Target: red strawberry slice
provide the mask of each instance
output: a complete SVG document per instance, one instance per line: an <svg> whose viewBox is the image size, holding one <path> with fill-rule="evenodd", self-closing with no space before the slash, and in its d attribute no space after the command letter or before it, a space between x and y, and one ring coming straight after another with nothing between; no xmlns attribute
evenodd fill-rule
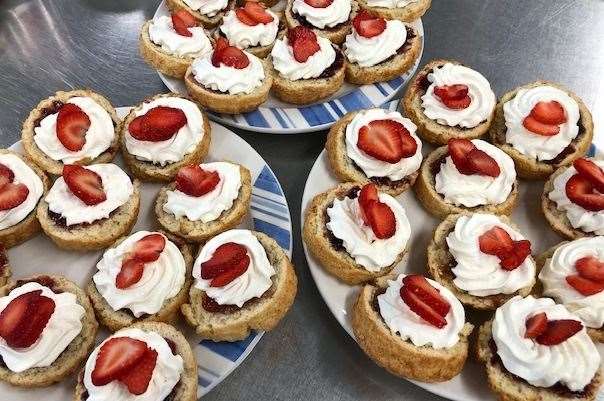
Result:
<svg viewBox="0 0 604 401"><path fill-rule="evenodd" d="M0 190L7 184L12 183L14 180L14 174L12 170L4 164L0 164Z"/></svg>
<svg viewBox="0 0 604 401"><path fill-rule="evenodd" d="M408 288L413 293L423 302L429 306L441 316L444 317L449 313L451 306L447 300L440 294L439 290L432 286L426 279L426 278L420 275L407 275L403 280L403 285Z"/></svg>
<svg viewBox="0 0 604 401"><path fill-rule="evenodd" d="M579 259L575 263L575 268L581 277L591 280L599 282L604 282L604 261L601 261L595 257L591 256L587 256Z"/></svg>
<svg viewBox="0 0 604 401"><path fill-rule="evenodd" d="M479 237L479 247L482 252L491 255L496 255L509 252L513 249L513 241L508 232L500 227L496 226L487 231Z"/></svg>
<svg viewBox="0 0 604 401"><path fill-rule="evenodd" d="M573 164L579 175L580 175L589 180L593 185L599 192L604 193L604 171L596 164L592 161L584 158L581 158L576 160Z"/></svg>
<svg viewBox="0 0 604 401"><path fill-rule="evenodd" d="M302 63L307 61L309 57L310 57L319 51L320 47L316 39L303 38L299 38L292 45L294 57L298 62Z"/></svg>
<svg viewBox="0 0 604 401"><path fill-rule="evenodd" d="M481 175L495 177L499 176L500 172L500 168L495 160L485 152L475 147L475 145L470 141L466 139L451 139L448 143L448 150L454 164L459 172L465 175L472 175L476 174Z"/></svg>
<svg viewBox="0 0 604 401"><path fill-rule="evenodd" d="M560 320L552 320L548 321L546 330L536 338L536 342L543 345L551 346L560 344L582 330L583 326L581 322L570 319L562 319Z"/></svg>
<svg viewBox="0 0 604 401"><path fill-rule="evenodd" d="M375 236L379 239L386 239L392 237L396 231L396 220L393 212L389 206L384 203L377 201L375 201L370 203L367 207L363 208L363 212Z"/></svg>
<svg viewBox="0 0 604 401"><path fill-rule="evenodd" d="M504 252L497 255L500 259L500 265L504 270L511 271L515 269L521 265L524 261L531 253L531 245L530 241L526 240L522 240L520 241L514 241L512 250L508 252Z"/></svg>
<svg viewBox="0 0 604 401"><path fill-rule="evenodd" d="M65 148L71 151L78 151L82 149L86 141L86 134L91 124L91 122L88 116L81 108L74 104L70 103L65 103L59 110L56 122L56 132L58 140L62 143Z"/></svg>
<svg viewBox="0 0 604 401"><path fill-rule="evenodd" d="M128 128L130 133L135 139L143 141L156 142L168 140L178 132L187 122L186 116L181 109L163 106L157 106L147 111L147 113L133 119L130 123Z"/></svg>
<svg viewBox="0 0 604 401"><path fill-rule="evenodd" d="M160 255L163 251L165 247L166 241L164 236L158 233L153 233L147 235L136 242L131 255L135 258L144 262L152 262L158 259Z"/></svg>
<svg viewBox="0 0 604 401"><path fill-rule="evenodd" d="M101 178L97 173L93 171L78 165L64 165L62 175L70 191L87 205L96 205L106 200L106 194L103 187L103 183Z"/></svg>
<svg viewBox="0 0 604 401"><path fill-rule="evenodd" d="M219 68L221 64L238 69L246 68L249 64L249 58L243 51L236 47L229 45L225 38L220 37L217 41L211 60L213 65Z"/></svg>
<svg viewBox="0 0 604 401"><path fill-rule="evenodd" d="M533 316L526 320L525 325L526 329L524 337L533 339L538 337L546 331L547 327L548 320L545 312L541 312Z"/></svg>
<svg viewBox="0 0 604 401"><path fill-rule="evenodd" d="M290 46L293 46L293 43L299 39L312 39L316 41L316 36L315 32L308 28L300 25L295 27L288 30L287 35L288 41Z"/></svg>
<svg viewBox="0 0 604 401"><path fill-rule="evenodd" d="M238 8L234 10L238 20L244 24L250 26L254 26L259 24L259 22L252 18L252 16L243 8Z"/></svg>
<svg viewBox="0 0 604 401"><path fill-rule="evenodd" d="M19 205L24 202L28 198L29 190L27 186L21 183L20 184L8 183L0 188L0 210L8 210L13 208Z"/></svg>
<svg viewBox="0 0 604 401"><path fill-rule="evenodd" d="M401 297L406 305L417 315L428 323L438 328L444 328L447 324L447 320L427 304L421 300L419 296L412 291L408 286L402 286L400 292Z"/></svg>
<svg viewBox="0 0 604 401"><path fill-rule="evenodd" d="M379 201L378 191L376 185L370 183L363 186L359 194L358 201L362 208L368 206L371 202L375 201Z"/></svg>
<svg viewBox="0 0 604 401"><path fill-rule="evenodd" d="M559 102L555 101L543 101L536 104L531 111L530 115L535 119L541 123L549 125L557 125L565 123L567 119L564 108Z"/></svg>
<svg viewBox="0 0 604 401"><path fill-rule="evenodd" d="M122 262L121 269L116 277L115 284L118 289L125 289L130 287L140 281L144 272L145 262L136 258L132 257L126 257Z"/></svg>
<svg viewBox="0 0 604 401"><path fill-rule="evenodd" d="M250 258L247 254L235 264L230 266L230 268L214 278L212 280L210 284L211 287L222 287L228 284L244 273L247 269L250 262Z"/></svg>
<svg viewBox="0 0 604 401"><path fill-rule="evenodd" d="M0 335L11 348L18 349L30 347L37 341L55 310L55 303L52 299L42 295L42 290L37 290L28 293L22 294L12 300L4 309L0 315Z"/></svg>
<svg viewBox="0 0 604 401"><path fill-rule="evenodd" d="M304 0L304 2L314 8L325 8L332 4L334 0Z"/></svg>
<svg viewBox="0 0 604 401"><path fill-rule="evenodd" d="M271 22L274 20L273 16L266 11L266 7L263 4L256 1L247 1L244 6L245 12L250 16L252 20L258 23L266 24Z"/></svg>
<svg viewBox="0 0 604 401"><path fill-rule="evenodd" d="M443 104L449 108L455 110L459 110L467 108L471 103L471 99L468 93L469 89L466 85L460 84L453 85L436 86L434 89L434 94L440 99Z"/></svg>
<svg viewBox="0 0 604 401"><path fill-rule="evenodd" d="M197 22L194 16L187 11L182 9L172 14L171 17L174 29L176 33L182 36L191 37L193 36L188 28L197 26Z"/></svg>
<svg viewBox="0 0 604 401"><path fill-rule="evenodd" d="M230 46L230 45L227 39L221 36L219 36L216 41L215 44L214 49L214 53L216 53Z"/></svg>
<svg viewBox="0 0 604 401"><path fill-rule="evenodd" d="M129 371L142 359L146 352L147 346L145 342L135 339L127 337L115 337L106 341L101 347L97 355L94 368L91 375L92 383L96 386L102 386L120 378L124 374Z"/></svg>
<svg viewBox="0 0 604 401"><path fill-rule="evenodd" d="M596 281L591 280L583 277L579 275L570 275L566 277L566 282L577 291L583 295L588 296L596 294L604 290L604 283Z"/></svg>
<svg viewBox="0 0 604 401"><path fill-rule="evenodd" d="M583 176L575 173L567 182L565 188L566 195L571 201L587 210L596 212L604 210L604 194L594 192L595 188L591 181Z"/></svg>
<svg viewBox="0 0 604 401"><path fill-rule="evenodd" d="M201 269L201 277L204 279L211 279L216 277L228 270L231 266L235 265L247 255L247 249L242 245L233 242L229 242L219 246L214 252L211 258L200 265Z"/></svg>
<svg viewBox="0 0 604 401"><path fill-rule="evenodd" d="M473 174L484 175L494 177L498 177L500 173L500 169L497 163L493 158L483 151L478 149L473 149L467 156L467 164L470 169L475 173Z"/></svg>
<svg viewBox="0 0 604 401"><path fill-rule="evenodd" d="M535 134L543 136L552 136L557 135L560 131L560 127L557 125L551 125L540 122L536 118L529 114L523 121L523 126L529 131Z"/></svg>
<svg viewBox="0 0 604 401"><path fill-rule="evenodd" d="M190 196L199 197L212 191L217 186L220 181L220 177L216 171L209 172L204 170L198 165L189 165L181 168L177 174L176 179L176 189Z"/></svg>
<svg viewBox="0 0 604 401"><path fill-rule="evenodd" d="M360 35L364 37L369 38L380 35L384 31L386 27L386 20L366 10L361 10L355 17L352 22L356 32Z"/></svg>
<svg viewBox="0 0 604 401"><path fill-rule="evenodd" d="M157 351L150 348L147 348L143 355L134 366L120 375L119 380L121 382L127 387L129 392L134 395L140 395L146 392L149 384L151 380L154 369L155 368L158 355Z"/></svg>
<svg viewBox="0 0 604 401"><path fill-rule="evenodd" d="M357 145L360 149L369 155L379 160L394 164L404 158L413 156L417 150L417 143L403 124L393 120L386 120L375 120L370 122L359 130L359 135Z"/></svg>

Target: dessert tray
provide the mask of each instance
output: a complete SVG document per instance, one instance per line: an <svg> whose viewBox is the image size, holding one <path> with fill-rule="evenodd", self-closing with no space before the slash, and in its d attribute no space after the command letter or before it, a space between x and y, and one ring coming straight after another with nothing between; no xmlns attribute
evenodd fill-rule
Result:
<svg viewBox="0 0 604 401"><path fill-rule="evenodd" d="M519 192L519 203L511 217L526 235L533 245L534 254L538 254L560 241L559 237L551 230L542 214L540 206L540 198L543 188L543 183L539 181L529 182L523 180ZM411 226L410 251L400 264L395 267L395 272L417 273L426 274L426 250L434 229L440 220L427 213L416 198L412 189L397 197L405 209ZM311 254L305 244L304 249L310 271L318 289L325 302L336 319L348 334L354 339L349 313L357 297L360 286L349 286L328 274ZM478 364L470 356L461 374L449 381L440 383L427 383L412 381L417 385L433 393L452 400L475 401L495 400L495 396L489 391L484 366ZM339 182L331 171L325 149L318 157L310 171L305 187L301 207L301 226L308 206L314 196L334 186ZM588 156L596 154L602 157L603 143L598 143L598 150L593 143ZM386 103L382 108L396 111L398 101ZM424 156L434 148L424 141L423 150ZM466 309L471 321L481 319ZM383 386L393 385L393 380L383 380ZM597 400L604 400L604 391L597 395ZM599 344L598 349L604 356L604 345ZM389 376L385 371L384 376Z"/></svg>
<svg viewBox="0 0 604 401"><path fill-rule="evenodd" d="M211 119L233 127L256 132L287 134L320 131L328 128L346 113L365 108L378 107L394 98L414 74L420 62L424 46L424 33L421 19L411 24L421 36L422 49L414 65L405 74L390 81L360 86L346 83L332 96L319 103L302 106L285 103L270 95L267 101L255 111L241 114L230 115L207 112ZM161 79L171 91L183 94L187 93L183 80L170 77L158 72ZM170 15L168 9L162 0L153 18ZM272 8L276 10L283 9L284 5L280 2Z"/></svg>
<svg viewBox="0 0 604 401"><path fill-rule="evenodd" d="M241 227L263 232L277 241L291 258L292 250L291 221L288 206L279 182L268 165L252 147L231 131L215 123L211 123L213 135L212 142L208 157L210 161L227 159L246 166L251 172L253 185L250 212L241 225ZM21 245L10 249L8 253L15 277L19 278L41 272L60 273L82 286L87 282L102 251L81 253L62 250L56 247L49 238L43 235L39 235ZM178 328L186 335L190 342L198 363L198 398L207 393L229 375L251 352L262 336L263 332L254 333L244 340L236 342L217 342L197 340L193 330L181 323ZM72 399L75 379L72 378L52 386L38 389L23 389L11 386L4 382L0 383L0 399L15 401L27 401L40 398L50 401L63 401ZM138 221L133 231L153 228L153 207L154 199L161 185L153 183L145 183L141 190L141 206ZM118 115L122 118L129 112L130 107L117 108ZM21 143L17 142L9 149L22 153ZM98 341L104 338L108 332L101 330ZM117 156L116 163L122 165L121 157Z"/></svg>

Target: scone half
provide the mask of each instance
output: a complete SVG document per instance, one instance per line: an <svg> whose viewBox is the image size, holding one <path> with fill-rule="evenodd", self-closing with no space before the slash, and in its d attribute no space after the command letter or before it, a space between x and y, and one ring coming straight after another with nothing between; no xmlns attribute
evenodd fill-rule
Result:
<svg viewBox="0 0 604 401"><path fill-rule="evenodd" d="M12 272L11 270L9 261L5 247L0 243L0 288L7 284L12 276Z"/></svg>
<svg viewBox="0 0 604 401"><path fill-rule="evenodd" d="M399 8L375 7L368 4L366 0L357 0L360 8L368 10L384 18L401 20L407 22L411 22L421 18L430 7L431 5L431 0L417 0L403 7Z"/></svg>

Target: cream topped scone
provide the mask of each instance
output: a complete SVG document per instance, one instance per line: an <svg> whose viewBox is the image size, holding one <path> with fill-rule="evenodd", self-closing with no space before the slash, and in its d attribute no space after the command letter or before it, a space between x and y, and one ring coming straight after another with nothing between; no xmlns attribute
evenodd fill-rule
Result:
<svg viewBox="0 0 604 401"><path fill-rule="evenodd" d="M22 143L26 155L46 172L55 175L61 175L63 165L76 163L82 165L98 163L106 163L112 160L119 148L117 129L120 122L115 110L108 100L99 94L88 90L75 90L67 92L59 91L54 95L40 102L31 112L23 124L22 133Z"/></svg>
<svg viewBox="0 0 604 401"><path fill-rule="evenodd" d="M226 12L234 7L235 1L231 0L167 0L166 4L170 11L173 13L184 10L191 14L198 22L206 28L213 28L220 24Z"/></svg>
<svg viewBox="0 0 604 401"><path fill-rule="evenodd" d="M12 272L7 254L5 246L0 242L0 288L7 284L9 280L12 276Z"/></svg>
<svg viewBox="0 0 604 401"><path fill-rule="evenodd" d="M185 84L191 97L203 106L215 112L230 114L236 114L250 111L255 109L267 99L273 81L272 72L268 61L259 58L251 53L233 46L224 37L218 37L213 52L197 59L192 63L185 76Z"/></svg>
<svg viewBox="0 0 604 401"><path fill-rule="evenodd" d="M347 35L342 49L348 61L346 65L346 81L357 84L367 84L377 82L388 81L403 74L413 66L421 50L421 38L414 28L397 20L387 20L363 9L352 20L353 29L351 33Z"/></svg>
<svg viewBox="0 0 604 401"><path fill-rule="evenodd" d="M404 209L400 203L392 196L378 191L373 183L366 184L344 183L315 197L306 211L303 230L303 238L310 251L318 260L325 270L339 279L351 285L367 282L390 272L402 259L406 252L411 232L411 228Z"/></svg>
<svg viewBox="0 0 604 401"><path fill-rule="evenodd" d="M50 182L43 171L36 165L28 159L9 150L0 149L0 242L6 249L19 244L34 236L41 228L36 215L36 208L40 200L50 186Z"/></svg>
<svg viewBox="0 0 604 401"><path fill-rule="evenodd" d="M156 400L193 401L197 399L197 365L189 343L180 332L168 324L156 322L145 322L135 324L119 331L107 338L90 354L76 384L74 401L113 401Z"/></svg>
<svg viewBox="0 0 604 401"><path fill-rule="evenodd" d="M140 52L144 60L159 71L167 75L182 79L194 58L202 56L212 51L212 44L205 30L189 12L183 9L168 16L162 16L146 22L142 27L139 46Z"/></svg>
<svg viewBox="0 0 604 401"><path fill-rule="evenodd" d="M272 90L277 97L287 102L298 104L306 104L314 102L333 94L341 87L344 81L345 61L342 52L337 48L326 38L317 35L310 29L303 26L297 26L288 30L286 37L276 40L271 53L272 64L275 70L274 82Z"/></svg>
<svg viewBox="0 0 604 401"><path fill-rule="evenodd" d="M169 181L175 176L180 167L192 163L199 163L208 153L211 140L211 130L207 116L196 103L183 96L172 93L153 96L132 109L125 119L121 131L122 153L127 166L133 175L143 180L156 181Z"/></svg>
<svg viewBox="0 0 604 401"><path fill-rule="evenodd" d="M183 305L182 312L187 320L203 338L218 341L236 341L246 338L252 330L272 330L285 315L293 303L297 290L297 278L293 267L286 254L273 239L261 233L243 229L237 229L224 232L214 237L203 245L193 265L193 276L195 280L190 291L188 304Z"/></svg>
<svg viewBox="0 0 604 401"><path fill-rule="evenodd" d="M443 217L449 214L467 211L510 215L517 202L518 194L518 184L513 160L500 149L482 140L450 139L448 145L436 149L425 158L415 188L418 198L428 212L439 217Z"/></svg>
<svg viewBox="0 0 604 401"><path fill-rule="evenodd" d="M176 238L171 239L160 232L139 231L125 238L120 239L111 247L106 250L96 266L97 270L87 288L88 293L100 322L113 331L126 327L137 321L161 321L169 323L179 314L180 306L186 301L191 280L191 268L193 260L192 248Z"/></svg>
<svg viewBox="0 0 604 401"><path fill-rule="evenodd" d="M280 30L280 19L276 12L266 8L262 3L255 1L246 1L243 6L229 11L225 16L222 23L215 34L225 37L228 41L230 45L246 50L258 57L263 58L269 54Z"/></svg>
<svg viewBox="0 0 604 401"><path fill-rule="evenodd" d="M412 186L417 178L422 159L422 144L416 133L416 126L409 119L402 117L399 112L377 108L351 112L340 119L330 130L325 146L331 167L337 177L343 182L374 183L379 189L392 195L400 194Z"/></svg>
<svg viewBox="0 0 604 401"><path fill-rule="evenodd" d="M464 307L447 288L434 281L419 275L401 274L392 280L387 277L380 278L375 284L368 284L363 287L353 307L352 314L352 326L355 337L360 346L371 359L396 376L427 382L439 382L451 379L461 371L467 358L468 350L468 338L474 326L466 322Z"/></svg>
<svg viewBox="0 0 604 401"><path fill-rule="evenodd" d="M98 325L95 319L94 312L85 293L69 280L58 276L38 276L8 284L0 289L0 355L2 362L0 366L0 379L17 386L32 387L48 386L65 378L77 369L93 347Z"/></svg>
<svg viewBox="0 0 604 401"><path fill-rule="evenodd" d="M449 139L456 138L472 139L481 137L487 132L493 119L496 103L496 98L487 79L480 73L455 61L443 60L434 60L429 63L417 74L409 86L402 102L406 115L418 126L418 132L422 138L436 145L446 144Z"/></svg>
<svg viewBox="0 0 604 401"><path fill-rule="evenodd" d="M517 88L505 94L497 105L495 119L490 131L491 141L499 146L515 160L518 172L521 177L535 179L544 179L551 175L556 168L570 164L588 151L593 137L593 124L591 114L579 97L557 84L544 81L539 81Z"/></svg>
<svg viewBox="0 0 604 401"><path fill-rule="evenodd" d="M102 249L108 246L118 238L129 232L136 221L138 215L140 200L139 181L132 182L129 176L115 164L97 164L88 166L66 165L63 169L63 175L57 178L46 196L38 203L37 216L43 230L58 246L65 249L82 250Z"/></svg>
<svg viewBox="0 0 604 401"><path fill-rule="evenodd" d="M311 29L318 35L329 39L332 43L341 44L351 29L351 20L357 12L358 8L356 1L352 0L288 0L285 11L285 20L289 29L301 26Z"/></svg>
<svg viewBox="0 0 604 401"><path fill-rule="evenodd" d="M162 188L157 197L155 205L155 213L159 223L164 229L173 234L194 242L202 242L222 232L237 226L248 212L251 198L251 175L248 169L238 164L227 162L214 162L197 165L184 166L178 173L174 182Z"/></svg>
<svg viewBox="0 0 604 401"><path fill-rule="evenodd" d="M421 18L431 5L431 0L357 0L360 7L384 18L400 20L407 22L411 22Z"/></svg>
<svg viewBox="0 0 604 401"><path fill-rule="evenodd" d="M573 165L566 167L562 167L555 172L546 183L542 197L542 209L548 222L555 231L566 238L571 239L587 236L604 235L604 160L582 158L574 161Z"/></svg>
<svg viewBox="0 0 604 401"><path fill-rule="evenodd" d="M507 217L481 213L473 214L456 214L448 216L436 229L427 250L428 270L434 279L454 293L461 302L476 309L493 310L500 306L515 295L527 296L535 283L536 270L535 262L531 256L531 243L513 226Z"/></svg>
<svg viewBox="0 0 604 401"><path fill-rule="evenodd" d="M594 400L601 384L600 355L579 317L568 311L566 307L555 303L552 299L516 296L496 310L494 319L487 322L480 329L477 347L478 356L486 365L487 376L491 389L502 399L515 401L528 400Z"/></svg>

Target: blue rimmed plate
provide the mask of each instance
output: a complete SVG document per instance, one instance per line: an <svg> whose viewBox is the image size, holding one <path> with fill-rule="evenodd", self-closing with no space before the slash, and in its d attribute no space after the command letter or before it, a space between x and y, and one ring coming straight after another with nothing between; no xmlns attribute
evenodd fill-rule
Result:
<svg viewBox="0 0 604 401"><path fill-rule="evenodd" d="M377 107L393 99L417 70L423 52L424 42L424 32L421 20L417 20L412 24L421 36L422 48L420 55L411 69L403 75L390 81L360 86L347 83L335 94L326 100L318 103L306 106L299 106L285 103L270 95L266 103L254 111L246 113L233 115L209 113L210 117L214 120L230 126L256 132L287 134L320 131L328 128L346 113L364 108ZM182 80L174 78L158 73L162 80L171 91L186 94L186 89ZM154 18L170 14L163 0L156 11ZM274 7L282 10L283 4L279 3Z"/></svg>
<svg viewBox="0 0 604 401"><path fill-rule="evenodd" d="M263 232L275 239L291 258L292 249L291 220L288 205L279 182L268 165L256 151L236 134L222 126L211 122L212 138L208 161L229 160L244 165L251 171L253 186L250 212L239 227L246 228ZM19 278L39 273L62 274L83 287L88 283L98 260L102 252L72 252L59 249L45 235L41 234L21 245L10 249L8 254L15 278ZM198 398L207 393L230 374L250 353L262 337L263 332L252 333L246 340L231 343L223 342L200 341L193 331L182 322L178 326L189 339L198 363ZM0 382L0 400L29 401L35 399L44 399L48 401L62 401L72 399L75 382L73 378L43 389L21 389ZM143 183L141 190L141 205L137 223L133 231L156 228L153 208L155 197L161 185L153 183ZM120 117L124 117L131 108L123 107L117 109ZM10 148L21 153L21 145L19 141ZM107 333L103 329L98 338L99 342L106 337ZM119 166L124 164L119 156L115 161Z"/></svg>

